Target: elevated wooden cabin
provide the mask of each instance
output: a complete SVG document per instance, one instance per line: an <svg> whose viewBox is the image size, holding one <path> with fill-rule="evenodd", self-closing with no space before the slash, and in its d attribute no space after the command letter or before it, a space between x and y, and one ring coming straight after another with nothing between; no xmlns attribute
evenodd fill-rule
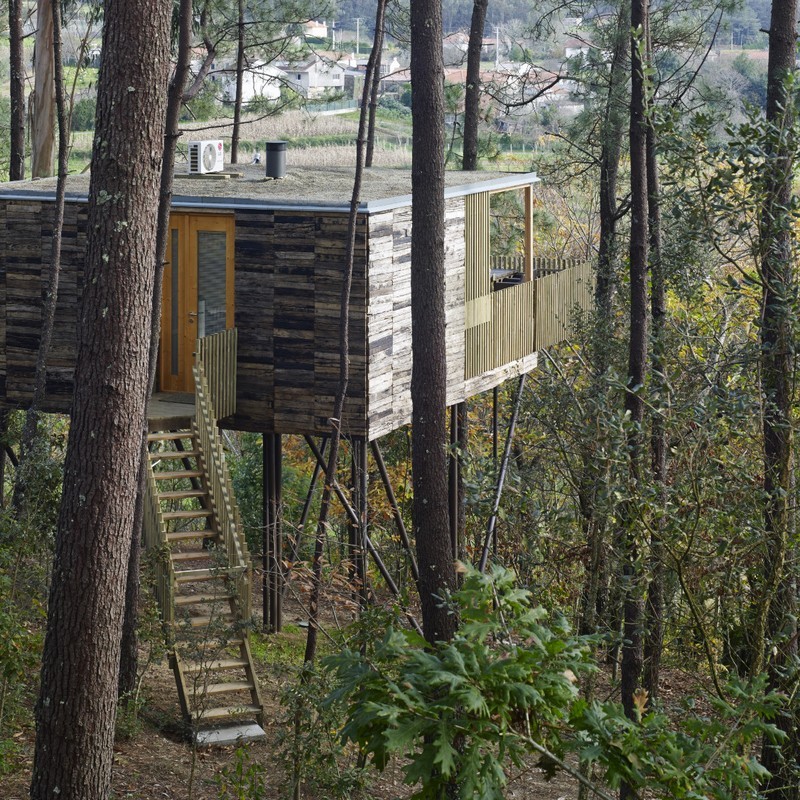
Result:
<svg viewBox="0 0 800 800"><path fill-rule="evenodd" d="M192 364L196 338L234 327L238 330L235 413L223 420L226 427L273 433L319 433L327 431L337 382L340 300L352 168L290 168L284 180L266 180L260 167L240 167L241 177L178 177L175 181L169 257L164 282L159 391L181 393L193 391ZM446 197L446 274L448 403L456 403L535 367L538 350L567 337L573 307L587 308L591 299L589 266L575 262L542 262L533 250L532 188L538 179L535 174L449 172ZM372 168L365 177L358 219L354 281L350 304L351 368L344 432L372 440L410 421L411 331L410 261L411 227L410 172ZM4 184L0 189L0 406L24 406L31 393L40 326L44 267L49 259L54 197L54 180ZM88 176L70 177L63 235L61 284L55 333L48 368L47 410L68 412L71 398L78 315L83 284L87 210Z"/></svg>

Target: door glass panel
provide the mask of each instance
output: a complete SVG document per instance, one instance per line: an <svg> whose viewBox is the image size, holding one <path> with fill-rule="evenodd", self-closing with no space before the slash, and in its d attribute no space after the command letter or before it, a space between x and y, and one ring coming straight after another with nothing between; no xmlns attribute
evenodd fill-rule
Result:
<svg viewBox="0 0 800 800"><path fill-rule="evenodd" d="M225 232L198 231L198 334L200 338L226 330L227 309L226 296L226 252L227 236Z"/></svg>
<svg viewBox="0 0 800 800"><path fill-rule="evenodd" d="M178 229L172 229L171 234L171 287L170 330L171 338L170 347L171 359L170 370L172 375L179 375L179 336L180 332L179 317L179 234Z"/></svg>

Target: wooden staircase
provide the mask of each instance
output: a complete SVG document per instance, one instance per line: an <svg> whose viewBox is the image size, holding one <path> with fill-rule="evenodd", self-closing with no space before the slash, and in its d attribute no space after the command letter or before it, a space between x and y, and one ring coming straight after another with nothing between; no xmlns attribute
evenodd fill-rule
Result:
<svg viewBox="0 0 800 800"><path fill-rule="evenodd" d="M195 365L196 411L187 428L151 431L148 436L148 455L150 463L145 501L145 538L148 549L157 549L156 570L156 592L167 633L171 666L175 675L181 709L186 722L198 742L211 741L221 742L263 737L263 708L249 644L251 570L238 512L234 500L202 359Z"/></svg>

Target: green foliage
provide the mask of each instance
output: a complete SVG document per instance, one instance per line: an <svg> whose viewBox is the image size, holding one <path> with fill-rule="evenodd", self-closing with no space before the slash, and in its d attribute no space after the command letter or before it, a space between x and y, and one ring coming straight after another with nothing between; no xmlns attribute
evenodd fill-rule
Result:
<svg viewBox="0 0 800 800"><path fill-rule="evenodd" d="M415 787L414 799L432 800L458 793L459 798L502 798L509 763L520 766L534 754L542 755L539 766L552 773L558 766L576 774L562 756L573 750L613 790L625 781L636 793L666 800L754 800L766 772L751 753L763 736L779 739L781 734L771 722L785 698L766 691L763 678L750 685L733 682L727 687L726 700L707 697L702 714L691 704L677 724L660 711L645 712L647 693L637 693L638 719L627 718L620 704L577 700L577 677L593 669L587 661L588 639L571 636L561 619L545 625L545 610L531 607L529 592L515 587L513 573L496 567L489 576L468 570L461 590L452 596L461 613L462 625L453 640L430 647L415 633L390 626L382 641L367 656L348 650L323 661L339 683L324 702L327 709L346 703L342 740L354 742L380 771L394 755L404 758L404 782Z"/></svg>
<svg viewBox="0 0 800 800"><path fill-rule="evenodd" d="M96 98L92 97L86 97L77 101L73 107L71 121L71 129L74 131L87 131L94 130L96 105Z"/></svg>
<svg viewBox="0 0 800 800"><path fill-rule="evenodd" d="M264 765L249 758L248 751L243 747L237 747L235 754L235 761L232 767L224 766L215 778L219 791L219 800L262 800L268 797L266 783L266 769Z"/></svg>
<svg viewBox="0 0 800 800"><path fill-rule="evenodd" d="M647 790L647 796L667 800L743 800L760 798L759 784L768 774L753 755L753 749L764 736L775 742L783 735L768 721L774 718L784 698L774 693L765 694L765 680L763 676L752 684L733 682L727 686L728 699L706 698L712 709L709 715L698 712L691 702L689 712L674 729L666 714L651 711L635 721L628 719L619 705L610 703L588 705L582 701L574 706L572 721L578 733L577 748L582 760L600 766L609 785L615 789L623 782Z"/></svg>
<svg viewBox="0 0 800 800"><path fill-rule="evenodd" d="M275 759L290 779L285 782L286 797L295 797L294 791L301 783L313 796L349 798L364 786L364 771L357 761L352 750L348 750L337 735L344 709L341 701L330 699L332 689L329 674L317 671L308 663L302 668L296 680L286 685L281 695L281 715L275 728L277 735L274 752Z"/></svg>
<svg viewBox="0 0 800 800"><path fill-rule="evenodd" d="M347 701L347 715L341 737L356 743L381 771L394 753L409 759L404 769L405 783L418 786L414 798L440 798L447 785L458 784L461 797L501 798L506 779L506 763L520 764L527 750L526 739L533 736L557 752L564 750L561 728L577 695L576 674L588 670L586 643L569 635L565 622L557 618L549 627L544 624L545 610L531 607L529 592L515 587L513 573L496 567L489 576L468 570L462 587L452 598L460 610L462 624L453 640L427 649L418 634L391 625L369 659L349 650L325 660L326 669L334 671L340 685L327 699L328 706Z"/></svg>
<svg viewBox="0 0 800 800"><path fill-rule="evenodd" d="M186 104L180 118L182 122L191 121L207 121L222 116L222 106L217 97L212 84L206 86L191 100Z"/></svg>

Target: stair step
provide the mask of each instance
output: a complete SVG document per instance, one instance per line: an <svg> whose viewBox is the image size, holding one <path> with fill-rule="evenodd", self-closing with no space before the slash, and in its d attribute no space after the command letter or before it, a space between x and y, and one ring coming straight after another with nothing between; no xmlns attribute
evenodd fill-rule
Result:
<svg viewBox="0 0 800 800"><path fill-rule="evenodd" d="M171 432L154 432L148 434L148 441L152 442L165 441L173 441L181 439L192 439L193 435L191 431L173 431Z"/></svg>
<svg viewBox="0 0 800 800"><path fill-rule="evenodd" d="M205 687L205 693L208 695L222 694L223 693L238 691L247 691L252 690L253 684L248 681L236 681L238 682L218 683L210 684Z"/></svg>
<svg viewBox="0 0 800 800"><path fill-rule="evenodd" d="M199 628L206 627L212 624L232 623L235 619L234 614L225 612L213 615L201 616L190 616L187 621L192 628Z"/></svg>
<svg viewBox="0 0 800 800"><path fill-rule="evenodd" d="M169 554L173 563L198 560L204 560L206 561L212 558L213 551L205 550L192 550L177 552L173 551Z"/></svg>
<svg viewBox="0 0 800 800"><path fill-rule="evenodd" d="M198 568L187 570L174 571L175 579L178 584L198 581L206 581L226 578L223 569L209 567L207 568ZM184 554L173 554L173 561L175 555L186 555Z"/></svg>
<svg viewBox="0 0 800 800"><path fill-rule="evenodd" d="M197 674L206 670L210 672L213 671L222 671L238 669L242 669L249 666L248 659L220 659L220 660L199 664L184 664L183 671L189 675Z"/></svg>
<svg viewBox="0 0 800 800"><path fill-rule="evenodd" d="M201 451L194 449L190 450L171 450L150 452L149 456L151 460L156 461L160 460L179 459L195 457L199 455Z"/></svg>
<svg viewBox="0 0 800 800"><path fill-rule="evenodd" d="M173 500L179 500L203 497L208 493L202 489L189 489L187 490L182 490L158 492L158 499L162 501Z"/></svg>
<svg viewBox="0 0 800 800"><path fill-rule="evenodd" d="M168 542L182 541L200 538L216 537L217 535L215 531L207 528L208 529L196 530L186 530L182 531L168 532L166 536Z"/></svg>
<svg viewBox="0 0 800 800"><path fill-rule="evenodd" d="M228 601L234 599L234 595L229 594L207 595L197 594L199 595L185 595L175 596L174 601L176 606L186 606L196 604L207 604Z"/></svg>
<svg viewBox="0 0 800 800"><path fill-rule="evenodd" d="M163 480L177 479L196 478L201 477L203 474L201 470L168 470L164 471L155 471L153 474L156 481Z"/></svg>
<svg viewBox="0 0 800 800"><path fill-rule="evenodd" d="M206 721L212 719L219 719L237 716L241 716L245 714L260 714L262 711L261 707L250 705L234 706L213 708L209 708L193 712L193 717L197 720L201 720Z"/></svg>
<svg viewBox="0 0 800 800"><path fill-rule="evenodd" d="M161 512L163 520L173 520L182 519L186 520L204 517L209 517L213 514L212 510L201 508L197 509Z"/></svg>

